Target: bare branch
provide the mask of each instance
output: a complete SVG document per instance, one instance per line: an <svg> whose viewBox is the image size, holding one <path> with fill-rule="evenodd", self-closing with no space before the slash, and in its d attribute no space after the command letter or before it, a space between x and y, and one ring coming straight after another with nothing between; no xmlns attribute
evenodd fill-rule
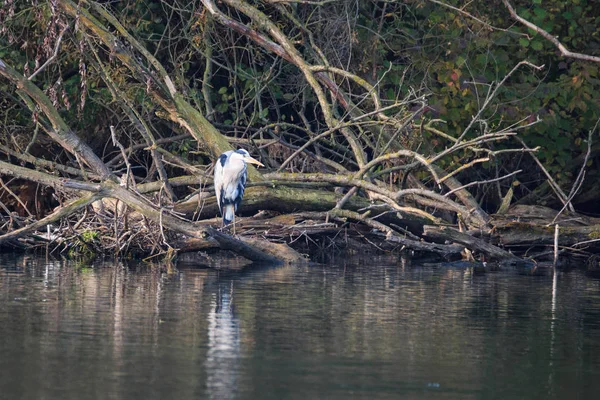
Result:
<svg viewBox="0 0 600 400"><path fill-rule="evenodd" d="M466 7L458 8L446 3L436 0L428 0L431 2L452 10L457 12L475 21L484 26L490 30L501 31L513 34L520 35L524 35L510 30L497 27L493 26L487 22L482 20L470 13L465 11L463 8Z"/></svg>
<svg viewBox="0 0 600 400"><path fill-rule="evenodd" d="M574 183L567 199L566 203L563 207L557 214L552 223L555 223L557 219L567 206L570 205L572 200L575 196L581 187L583 183L585 176L585 171L587 166L587 162L590 156L592 148L592 141L593 135L600 122L600 119L598 119L593 129L589 133L587 143L588 141L587 151L578 175Z"/></svg>
<svg viewBox="0 0 600 400"><path fill-rule="evenodd" d="M58 37L53 55L46 60L46 62L30 75L28 78L30 81L34 79L34 77L44 70L48 65L56 59L64 34L68 29L68 25L63 28Z"/></svg>
<svg viewBox="0 0 600 400"><path fill-rule="evenodd" d="M102 161L87 144L80 139L69 127L52 104L49 98L32 82L26 79L15 70L0 60L0 76L4 76L8 80L20 90L24 92L33 99L52 124L52 129L48 130L49 135L57 142L67 150L82 160L88 165L103 179L116 179Z"/></svg>
<svg viewBox="0 0 600 400"><path fill-rule="evenodd" d="M519 173L523 171L521 170L517 170L503 176L488 180L478 181L474 181L464 185L458 188L456 188L444 194L445 197L447 197L459 190L461 190L471 186L483 184L491 183L506 179Z"/></svg>

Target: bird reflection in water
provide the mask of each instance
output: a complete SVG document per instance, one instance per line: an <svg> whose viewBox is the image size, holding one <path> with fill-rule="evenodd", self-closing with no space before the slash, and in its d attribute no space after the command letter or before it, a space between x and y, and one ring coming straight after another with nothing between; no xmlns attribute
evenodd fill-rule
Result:
<svg viewBox="0 0 600 400"><path fill-rule="evenodd" d="M234 288L232 280L226 283L219 283L219 287L211 301L211 310L208 315L208 348L207 357L205 362L207 374L207 390L211 399L229 399L235 396L239 372L240 352L240 329L238 319L234 316L233 309Z"/></svg>

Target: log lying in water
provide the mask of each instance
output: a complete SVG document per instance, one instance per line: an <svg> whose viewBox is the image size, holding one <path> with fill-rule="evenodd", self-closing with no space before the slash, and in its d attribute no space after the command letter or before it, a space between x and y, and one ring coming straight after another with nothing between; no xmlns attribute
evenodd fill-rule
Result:
<svg viewBox="0 0 600 400"><path fill-rule="evenodd" d="M564 213L557 217L558 211L546 207L520 205L512 208L507 214L493 216L493 231L492 240L504 246L524 247L545 246L550 246L554 245L555 225L559 225L558 238L559 247L573 247L594 252L600 250L600 219L574 213Z"/></svg>
<svg viewBox="0 0 600 400"><path fill-rule="evenodd" d="M553 245L555 230L554 225L541 225L529 222L519 222L515 221L497 225L496 224L495 237L498 242L505 246L528 246ZM600 249L600 225L582 226L559 226L559 246L563 247L565 246L581 248L585 248L590 251Z"/></svg>
<svg viewBox="0 0 600 400"><path fill-rule="evenodd" d="M484 254L491 259L514 262L521 262L522 260L511 253L489 243L483 240L461 232L453 228L445 226L424 226L424 236L436 240L443 240L461 244L470 250L478 251Z"/></svg>

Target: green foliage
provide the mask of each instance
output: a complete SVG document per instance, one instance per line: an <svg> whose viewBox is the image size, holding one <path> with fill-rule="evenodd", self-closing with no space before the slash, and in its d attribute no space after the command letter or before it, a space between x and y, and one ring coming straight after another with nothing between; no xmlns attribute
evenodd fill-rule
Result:
<svg viewBox="0 0 600 400"><path fill-rule="evenodd" d="M411 18L401 21L394 19L382 36L395 29L407 31L409 20L411 38L418 38L418 45L408 49L400 55L391 51L396 45L388 43L387 49L381 48L381 58L393 61L394 68L387 75L382 85L391 88L384 92L389 96L393 94L393 85L399 81L395 70L401 70L401 64L409 65L416 71L404 85L409 86L426 85L432 93L430 103L436 112L435 116L447 121L450 133L454 136L459 135L479 108L490 86L501 80L519 61L526 60L546 67L540 73L524 67L507 81L486 117L491 126L505 126L522 120L526 123L534 120L531 116L539 115L543 122L519 133L529 145L543 147L538 155L547 168L564 183L568 183L578 165L572 165L572 160L584 152L587 145L584 140L600 115L600 106L595 94L600 90L597 64L557 57L557 48L540 35L520 25L514 25L508 32L487 29L479 23L438 5L422 1L411 1ZM559 38L570 50L595 55L600 54L599 34L597 28L599 19L593 1L553 1L512 1L520 15ZM494 7L467 7L467 11L497 27L508 27L515 24L500 1L494 1ZM375 28L376 21L366 24L358 37L367 37ZM445 3L461 8L465 2L449 1ZM368 41L359 41L358 46L369 45ZM365 21L369 15L365 9Z"/></svg>
<svg viewBox="0 0 600 400"><path fill-rule="evenodd" d="M68 253L69 257L82 257L85 259L90 259L95 257L99 252L100 242L101 236L99 232L91 230L84 230L71 241Z"/></svg>
<svg viewBox="0 0 600 400"><path fill-rule="evenodd" d="M300 53L311 64L321 64L320 56L312 47L305 31L310 28L314 40L333 66L347 69L373 84L386 104L405 97L411 89L426 96L430 108L417 123L434 118L446 120L445 133L458 137L481 107L487 93L521 60L546 66L541 72L522 67L505 84L484 115L489 128L531 123L539 115L543 122L519 133L530 147L541 146L538 155L547 168L565 184L570 184L578 167L572 161L585 151L588 132L600 116L600 106L596 94L600 89L599 65L560 57L555 46L540 35L514 22L500 0L482 2L446 1L495 27L491 28L455 11L425 0L411 0L400 2L362 0L358 2L326 2L322 5L302 4L277 8L266 2L254 1L296 45ZM260 47L252 40L210 20L205 11L194 2L181 3L175 9L169 2L158 0L134 1L110 2L110 10L133 36L155 55L181 90L202 109L208 100L212 106L211 120L245 136L273 122L302 123L307 129L317 131L324 125L317 100L298 68ZM97 141L96 149L102 149L107 140L107 125L121 125L123 112L115 109L115 99L94 67L95 58L80 34L70 34L62 46L59 59L36 79L40 87L48 90L60 80L59 90L73 106L58 101L58 106L70 125L89 142ZM600 18L593 0L511 0L518 14L557 37L571 51L600 55ZM48 57L41 55L49 26L57 32L52 12L46 3L15 2L20 4L13 16L0 21L5 30L0 36L0 57L19 70L33 70ZM115 59L108 48L97 56L111 71L111 77L146 119L155 119L156 105L149 100L152 80L147 83L136 82ZM424 132L419 142L432 151L443 149L449 143ZM11 118L32 131L31 117L25 113L9 111ZM184 140L174 151L185 155L196 146ZM213 61L209 81L203 82L207 54ZM479 124L470 131L471 138L487 128ZM0 79L0 91L6 93L14 91ZM87 64L88 76L84 77L80 70L80 62ZM353 85L339 78L338 83L345 88ZM233 18L246 22L243 16L232 12ZM169 133L169 127L156 123L164 132ZM465 161L449 159L442 161L448 164ZM285 16L292 12L297 23Z"/></svg>

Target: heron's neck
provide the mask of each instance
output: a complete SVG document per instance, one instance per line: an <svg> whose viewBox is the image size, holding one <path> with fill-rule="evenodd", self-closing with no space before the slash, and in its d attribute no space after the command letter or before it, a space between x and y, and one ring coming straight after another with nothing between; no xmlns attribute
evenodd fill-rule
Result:
<svg viewBox="0 0 600 400"><path fill-rule="evenodd" d="M244 170L246 166L244 161L240 159L231 159L226 167L230 172L235 173L239 173Z"/></svg>

